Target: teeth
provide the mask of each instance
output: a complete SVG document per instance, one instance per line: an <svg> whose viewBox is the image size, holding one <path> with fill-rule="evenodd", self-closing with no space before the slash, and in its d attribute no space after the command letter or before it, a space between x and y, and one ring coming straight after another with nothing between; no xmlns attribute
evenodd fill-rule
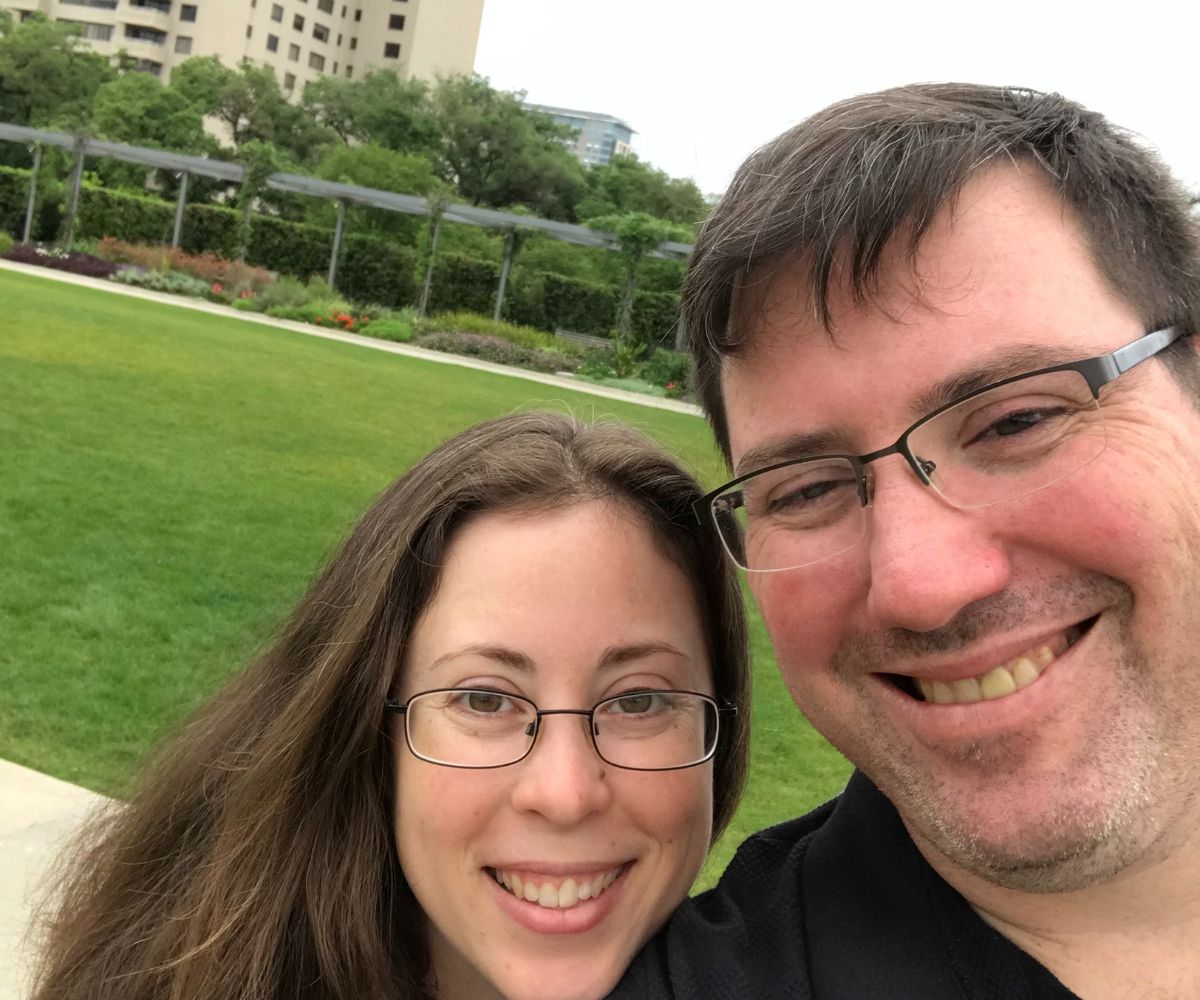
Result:
<svg viewBox="0 0 1200 1000"><path fill-rule="evenodd" d="M490 870L494 879L516 896L545 908L569 908L580 902L596 898L616 880L622 869L618 867L600 875L585 879L568 878L558 885L553 882L538 882L529 877L523 880L519 875L496 869Z"/></svg>
<svg viewBox="0 0 1200 1000"><path fill-rule="evenodd" d="M946 682L915 678L916 685L926 701L938 704L965 704L1002 698L1032 684L1055 658L1068 648L1069 644L1064 637L1059 637L1050 645L1044 645L1021 656L1006 664L994 667L978 677Z"/></svg>

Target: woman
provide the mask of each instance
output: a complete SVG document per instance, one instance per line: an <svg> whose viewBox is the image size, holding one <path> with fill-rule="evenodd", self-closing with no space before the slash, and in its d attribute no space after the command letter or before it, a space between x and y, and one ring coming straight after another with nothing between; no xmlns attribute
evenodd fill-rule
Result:
<svg viewBox="0 0 1200 1000"><path fill-rule="evenodd" d="M700 491L672 460L631 430L583 426L563 415L526 412L474 427L433 452L379 497L296 609L279 639L189 723L126 806L100 821L70 869L44 954L36 998L227 1000L254 998L599 998L613 986L635 952L685 894L709 843L729 821L744 779L747 683L745 633L739 593L715 538L697 528L689 507Z"/></svg>

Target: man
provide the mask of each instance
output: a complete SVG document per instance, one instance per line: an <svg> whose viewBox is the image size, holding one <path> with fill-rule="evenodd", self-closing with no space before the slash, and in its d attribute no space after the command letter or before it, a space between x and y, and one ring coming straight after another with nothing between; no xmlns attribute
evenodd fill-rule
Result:
<svg viewBox="0 0 1200 1000"><path fill-rule="evenodd" d="M684 295L702 402L736 478L703 505L747 575L792 696L816 727L859 768L837 801L747 841L716 890L685 905L639 958L615 995L623 997L1171 1000L1200 998L1200 657L1191 634L1200 608L1200 358L1200 256L1185 197L1153 156L1099 116L1055 95L983 86L925 84L852 99L821 112L756 153L742 168L697 242Z"/></svg>

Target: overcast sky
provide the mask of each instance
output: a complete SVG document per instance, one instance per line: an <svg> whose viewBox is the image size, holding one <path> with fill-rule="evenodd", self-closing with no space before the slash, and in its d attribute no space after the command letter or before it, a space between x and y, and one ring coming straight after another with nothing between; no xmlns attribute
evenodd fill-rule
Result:
<svg viewBox="0 0 1200 1000"><path fill-rule="evenodd" d="M753 149L815 110L848 95L916 81L949 80L1013 84L1060 91L1145 136L1190 187L1200 188L1200 9L1195 0L1089 3L1019 0L920 0L890 3L862 0L486 0L475 68L501 90L526 90L529 101L610 113L636 129L633 145L639 156L673 175L693 178L705 193L721 192L741 160Z"/></svg>

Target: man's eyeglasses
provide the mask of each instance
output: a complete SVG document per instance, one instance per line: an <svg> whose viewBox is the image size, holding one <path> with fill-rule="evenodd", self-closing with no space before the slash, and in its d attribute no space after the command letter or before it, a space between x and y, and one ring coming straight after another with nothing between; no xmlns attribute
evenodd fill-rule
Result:
<svg viewBox="0 0 1200 1000"><path fill-rule="evenodd" d="M869 464L892 453L902 455L917 478L955 508L977 508L1020 497L1054 483L1085 467L1106 449L1106 436L1099 399L1101 389L1146 359L1156 355L1182 336L1182 330L1174 327L1149 333L1110 353L1007 378L963 396L921 418L888 447L863 455L824 455L779 462L735 479L697 501L694 509L701 523L714 522L727 552L740 567L751 572L770 572L802 567L828 559L852 547L865 532L867 507L872 503L874 483Z"/></svg>
<svg viewBox="0 0 1200 1000"><path fill-rule="evenodd" d="M416 757L431 763L462 768L497 768L517 763L530 753L546 716L573 715L586 718L588 732L598 755L608 764L629 770L654 771L675 770L699 765L712 757L717 747L720 715L735 714L736 708L719 706L715 700L698 692L671 690L634 690L600 701L590 709L540 709L528 698L495 690L455 688L424 691L403 702L387 701L387 710L403 714L406 745Z"/></svg>

